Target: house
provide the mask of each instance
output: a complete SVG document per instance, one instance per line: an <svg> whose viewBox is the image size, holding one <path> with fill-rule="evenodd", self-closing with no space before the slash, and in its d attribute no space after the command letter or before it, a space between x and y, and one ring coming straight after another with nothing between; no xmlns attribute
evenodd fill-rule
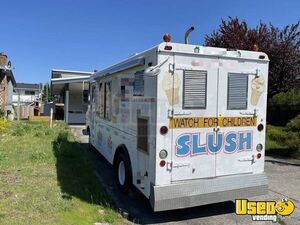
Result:
<svg viewBox="0 0 300 225"><path fill-rule="evenodd" d="M6 55L4 53L0 53L0 110L3 111L5 116L9 115L9 114L13 115L14 112L13 107L12 100L13 102L13 89L16 84L16 83L15 79L13 75L11 63L8 59Z"/></svg>
<svg viewBox="0 0 300 225"><path fill-rule="evenodd" d="M32 104L32 103L40 101L42 93L42 84L22 83L17 83L15 89L14 87L13 99L13 103L16 107L19 103L21 105L25 105Z"/></svg>
<svg viewBox="0 0 300 225"><path fill-rule="evenodd" d="M85 124L85 115L88 108L89 94L89 79L92 73L91 72L77 71L67 70L53 69L51 72L51 81L50 85L52 95L54 95L55 99L54 114L54 118L58 120L63 120L69 124Z"/></svg>

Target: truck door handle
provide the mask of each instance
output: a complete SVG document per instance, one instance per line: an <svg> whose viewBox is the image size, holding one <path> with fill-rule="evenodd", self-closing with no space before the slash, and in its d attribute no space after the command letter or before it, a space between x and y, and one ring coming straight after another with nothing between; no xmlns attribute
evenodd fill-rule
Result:
<svg viewBox="0 0 300 225"><path fill-rule="evenodd" d="M172 168L176 168L189 167L191 166L191 163L187 162L182 162L180 163L174 163L172 166Z"/></svg>
<svg viewBox="0 0 300 225"><path fill-rule="evenodd" d="M247 157L239 158L238 161L243 162L247 161L251 161L252 163L252 164L256 162L255 160L255 156L253 154L251 157Z"/></svg>

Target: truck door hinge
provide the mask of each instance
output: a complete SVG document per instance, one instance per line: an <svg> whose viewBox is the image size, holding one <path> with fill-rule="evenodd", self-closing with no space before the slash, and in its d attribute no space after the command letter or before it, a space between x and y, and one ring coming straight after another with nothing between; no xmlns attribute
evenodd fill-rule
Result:
<svg viewBox="0 0 300 225"><path fill-rule="evenodd" d="M170 63L169 66L169 71L172 75L174 72L175 68L175 64Z"/></svg>
<svg viewBox="0 0 300 225"><path fill-rule="evenodd" d="M172 162L167 162L167 170L170 171L171 171L173 166L173 162L171 161Z"/></svg>
<svg viewBox="0 0 300 225"><path fill-rule="evenodd" d="M168 118L173 118L174 116L174 110L170 109L168 111Z"/></svg>

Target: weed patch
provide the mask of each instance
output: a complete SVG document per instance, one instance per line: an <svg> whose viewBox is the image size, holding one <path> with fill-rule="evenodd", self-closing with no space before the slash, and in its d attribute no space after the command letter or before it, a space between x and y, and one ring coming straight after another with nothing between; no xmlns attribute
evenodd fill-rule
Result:
<svg viewBox="0 0 300 225"><path fill-rule="evenodd" d="M44 122L12 122L5 129L5 134L1 135L0 156L0 224L29 224L33 225L46 224L93 224L97 222L116 224L123 224L120 216L111 205L109 196L103 190L100 183L93 173L93 163L88 152L83 149L76 143L67 126L63 123L55 123L52 129L48 129L48 124Z"/></svg>

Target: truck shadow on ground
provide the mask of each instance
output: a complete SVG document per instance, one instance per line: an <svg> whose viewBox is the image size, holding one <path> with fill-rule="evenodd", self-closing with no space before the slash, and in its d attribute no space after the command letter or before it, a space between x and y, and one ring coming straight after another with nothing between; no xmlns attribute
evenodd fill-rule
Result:
<svg viewBox="0 0 300 225"><path fill-rule="evenodd" d="M88 144L73 142L68 140L68 134L61 133L53 144L53 152L56 158L57 179L61 188L62 198L67 200L76 197L89 203L104 205L112 205L117 210L126 215L128 220L137 224L149 224L166 223L176 221L183 221L208 217L216 215L229 214L235 211L233 202L226 202L184 209L159 212L154 213L152 210L148 200L137 190L133 188L127 196L120 192L116 186L113 177L113 172L112 167L100 153L95 150L90 151ZM98 184L100 180L101 185Z"/></svg>
<svg viewBox="0 0 300 225"><path fill-rule="evenodd" d="M56 163L57 181L61 189L61 197L66 200L70 200L74 197L78 198L84 201L92 204L96 204L104 206L111 206L110 198L99 184L95 175L93 176L94 169L92 164L86 151L82 149L79 143L74 141L70 141L70 135L68 131L59 133L57 138L52 144L53 148L52 148L54 156L56 157Z"/></svg>

